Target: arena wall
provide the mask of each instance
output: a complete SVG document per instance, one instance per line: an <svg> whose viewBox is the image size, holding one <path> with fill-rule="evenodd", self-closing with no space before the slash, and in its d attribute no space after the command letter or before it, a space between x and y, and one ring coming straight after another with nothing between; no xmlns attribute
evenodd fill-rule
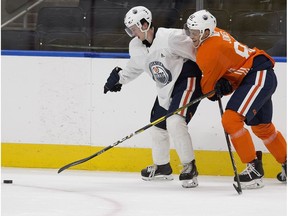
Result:
<svg viewBox="0 0 288 216"><path fill-rule="evenodd" d="M144 73L136 80L122 87L121 92L103 94L103 88L104 84L111 71L115 66L124 67L128 59L122 56L114 58L110 56L98 57L82 54L44 53L35 55L29 55L21 53L22 55L2 53L1 59L2 103L1 109L2 123L1 131L2 151L2 166L9 167L58 168L66 164L90 155L114 143L141 128L149 123L150 112L156 96L154 82ZM205 175L233 175L233 171L222 126L220 120L220 114L218 103L203 99L194 117L189 126L200 174ZM151 153L151 140L148 129L95 158L71 169L103 170L133 172L137 172L152 162ZM278 129L287 138L287 62L276 62L275 69L278 79L278 87L273 97L274 107L273 121ZM266 177L274 177L281 169L262 143L257 137L253 136L257 150L262 150L264 153L263 160ZM175 174L181 170L180 163L172 142L171 149L171 161ZM238 170L240 171L245 167L234 152ZM223 97L224 107L229 97Z"/></svg>

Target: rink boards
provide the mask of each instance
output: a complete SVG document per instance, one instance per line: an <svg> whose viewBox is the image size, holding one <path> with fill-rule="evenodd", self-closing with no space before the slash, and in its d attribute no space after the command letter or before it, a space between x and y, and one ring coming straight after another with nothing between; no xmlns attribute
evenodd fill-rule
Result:
<svg viewBox="0 0 288 216"><path fill-rule="evenodd" d="M7 167L49 168L55 168L57 169L69 163L89 156L101 150L103 147L80 146L74 145L54 145L32 144L22 144L2 143L2 166ZM141 170L152 163L151 150L147 148L130 148L116 147L82 164L69 169L89 170L110 171L139 172L139 176ZM208 175L233 176L234 174L230 157L228 152L224 151L214 151L196 150L195 154L197 166L200 175ZM273 178L281 171L280 167L270 153L263 153L263 164L265 171L265 177ZM174 174L179 174L181 168L179 159L174 148L171 151L171 163ZM240 161L238 155L233 153L239 172L243 170L245 167Z"/></svg>
<svg viewBox="0 0 288 216"><path fill-rule="evenodd" d="M122 87L121 92L103 94L103 86L112 69L116 66L124 67L127 61L127 55L111 56L102 56L83 53L28 52L8 53L2 52L2 131L2 166L15 167L58 168L68 163L88 156L117 141L148 124L151 110L155 97L155 89L154 84L146 74L141 75L138 79ZM222 126L221 125L218 104L205 99L200 104L196 113L189 126L200 174L207 175L233 175L233 171ZM122 143L90 161L75 167L75 169L124 171L138 172L152 162L151 153L151 139L148 130ZM287 92L286 88L287 82L287 67L286 62L277 62L275 68L278 79L278 87L273 97L274 107L273 121L278 129L287 137ZM253 136L255 143L256 149L264 152L263 160L266 177L273 177L280 171L280 167L271 156L260 140ZM172 142L171 147L171 161L175 174L182 170ZM234 154L239 172L245 167ZM225 97L222 102L224 106L229 98Z"/></svg>

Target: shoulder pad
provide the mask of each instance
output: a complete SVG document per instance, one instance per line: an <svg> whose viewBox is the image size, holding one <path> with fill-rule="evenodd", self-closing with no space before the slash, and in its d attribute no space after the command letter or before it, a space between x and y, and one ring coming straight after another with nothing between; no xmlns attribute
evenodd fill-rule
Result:
<svg viewBox="0 0 288 216"><path fill-rule="evenodd" d="M141 40L140 40L136 37L132 39L129 44L129 53L131 57L140 56L142 56L148 53L147 48L143 45Z"/></svg>

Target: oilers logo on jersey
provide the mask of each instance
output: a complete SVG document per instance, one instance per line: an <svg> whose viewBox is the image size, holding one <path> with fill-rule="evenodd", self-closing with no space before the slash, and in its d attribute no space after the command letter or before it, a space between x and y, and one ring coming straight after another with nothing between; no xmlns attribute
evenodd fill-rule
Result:
<svg viewBox="0 0 288 216"><path fill-rule="evenodd" d="M154 80L158 83L164 85L164 86L171 82L172 78L172 75L170 71L166 68L165 67L161 62L157 61L154 61L149 64L149 68Z"/></svg>

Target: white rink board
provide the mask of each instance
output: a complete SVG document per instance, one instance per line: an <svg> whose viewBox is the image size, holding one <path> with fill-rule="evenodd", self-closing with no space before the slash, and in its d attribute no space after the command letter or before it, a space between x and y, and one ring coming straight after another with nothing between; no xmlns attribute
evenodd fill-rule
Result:
<svg viewBox="0 0 288 216"><path fill-rule="evenodd" d="M144 72L138 79L122 87L122 92L103 94L103 86L112 69L116 66L124 67L127 59L56 57L34 57L12 56L1 56L2 66L1 80L2 84L2 142L13 143L57 144L107 146L141 128L149 123L151 109L156 97L154 83ZM227 146L220 120L220 114L218 103L206 99L201 102L195 115L189 126L195 150L214 150L227 151ZM273 120L277 128L287 137L286 131L287 119L287 67L286 63L276 63L275 69L278 79L278 87L273 97L274 105L274 115ZM144 148L152 146L148 130L120 144L124 147L139 147ZM260 140L253 136L258 150L267 151ZM222 99L225 106L228 97Z"/></svg>

